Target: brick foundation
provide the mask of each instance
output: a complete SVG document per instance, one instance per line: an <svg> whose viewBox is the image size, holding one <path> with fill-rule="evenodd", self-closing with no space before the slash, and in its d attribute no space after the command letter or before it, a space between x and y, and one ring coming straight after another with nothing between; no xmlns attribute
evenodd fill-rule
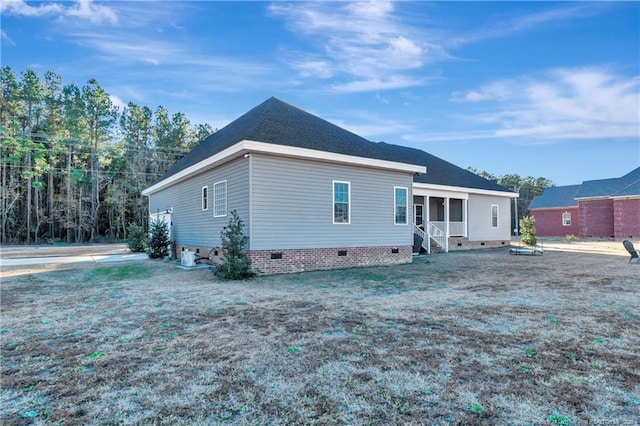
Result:
<svg viewBox="0 0 640 426"><path fill-rule="evenodd" d="M390 246L388 247L357 247L310 249L262 250L252 250L247 252L252 261L252 268L262 274L290 273L317 270L337 269L361 266L373 266L403 264L412 262L412 246Z"/></svg>
<svg viewBox="0 0 640 426"><path fill-rule="evenodd" d="M509 246L511 243L511 239L501 240L473 241L469 241L467 237L449 237L449 251L474 249L491 248Z"/></svg>

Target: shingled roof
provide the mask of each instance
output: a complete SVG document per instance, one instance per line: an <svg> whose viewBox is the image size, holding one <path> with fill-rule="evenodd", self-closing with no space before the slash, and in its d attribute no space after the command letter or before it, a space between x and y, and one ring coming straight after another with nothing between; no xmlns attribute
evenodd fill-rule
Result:
<svg viewBox="0 0 640 426"><path fill-rule="evenodd" d="M640 196L640 166L624 176L617 178L585 181L579 185L574 185L546 188L542 195L535 197L530 204L529 209L542 208L577 207L579 198L602 198L617 197Z"/></svg>
<svg viewBox="0 0 640 426"><path fill-rule="evenodd" d="M576 195L576 198L609 197L621 191L632 189L634 185L640 182L640 166L624 176L618 178L584 181L582 184L580 189ZM640 195L637 191L635 194L625 194L628 195Z"/></svg>
<svg viewBox="0 0 640 426"><path fill-rule="evenodd" d="M575 198L577 193L581 186L582 185L571 185L567 186L547 187L541 195L534 197L529 206L529 209L544 208L573 207L578 207L578 202Z"/></svg>
<svg viewBox="0 0 640 426"><path fill-rule="evenodd" d="M415 176L414 182L505 192L512 192L499 185L423 151L382 142L373 142L337 126L312 114L290 105L276 98L272 97L206 138L165 173L157 182L160 182L244 140L256 141L280 145L324 151L334 153L366 158L426 166L428 173Z"/></svg>

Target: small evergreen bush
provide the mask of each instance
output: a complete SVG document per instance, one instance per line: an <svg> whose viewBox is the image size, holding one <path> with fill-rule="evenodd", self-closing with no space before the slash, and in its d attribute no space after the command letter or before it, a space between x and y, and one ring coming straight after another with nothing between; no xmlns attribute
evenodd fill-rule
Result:
<svg viewBox="0 0 640 426"><path fill-rule="evenodd" d="M163 258L169 256L169 245L168 224L163 220L156 220L149 223L150 230L149 249L148 253L150 258Z"/></svg>
<svg viewBox="0 0 640 426"><path fill-rule="evenodd" d="M528 245L535 246L537 242L536 233L535 218L531 216L525 216L519 220L521 235L521 242Z"/></svg>
<svg viewBox="0 0 640 426"><path fill-rule="evenodd" d="M140 225L130 224L127 229L127 242L129 249L133 252L145 252L147 248L147 236L144 230Z"/></svg>
<svg viewBox="0 0 640 426"><path fill-rule="evenodd" d="M226 280L239 280L249 278L255 275L251 268L251 261L243 250L248 240L243 231L244 225L237 212L233 209L228 225L224 227L221 233L222 247L224 250L224 262L216 268L215 274L218 278Z"/></svg>

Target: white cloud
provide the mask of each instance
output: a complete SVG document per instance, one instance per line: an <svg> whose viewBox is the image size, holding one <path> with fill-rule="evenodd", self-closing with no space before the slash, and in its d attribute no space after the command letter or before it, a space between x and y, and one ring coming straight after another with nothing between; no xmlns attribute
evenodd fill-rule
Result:
<svg viewBox="0 0 640 426"><path fill-rule="evenodd" d="M80 18L95 24L107 23L112 24L117 24L117 16L114 9L103 5L96 4L91 0L78 0L71 6L65 6L63 2L39 3L35 6L30 5L24 0L3 0L0 4L0 12L9 15L15 15L32 17L49 16L56 16L60 18Z"/></svg>
<svg viewBox="0 0 640 426"><path fill-rule="evenodd" d="M4 30L0 29L0 39L4 41L6 43L13 45L15 45L14 41L12 40Z"/></svg>
<svg viewBox="0 0 640 426"><path fill-rule="evenodd" d="M3 0L0 4L0 12L9 15L18 15L35 17L63 13L64 9L62 5L54 3L41 3L36 6L28 5L25 0Z"/></svg>
<svg viewBox="0 0 640 426"><path fill-rule="evenodd" d="M394 11L395 5L388 1L371 1L340 3L304 2L287 4L275 3L270 6L271 13L284 18L292 31L304 37L308 37L312 44L310 50L316 49L310 59L299 60L289 61L301 78L340 78L348 83L335 82L329 87L340 92L372 91L410 87L420 85L424 80L411 75L426 63L440 57L446 56L446 52L438 45L421 41L421 30L403 23Z"/></svg>
<svg viewBox="0 0 640 426"><path fill-rule="evenodd" d="M394 75L383 78L374 78L366 80L357 80L345 83L336 83L331 86L332 90L342 93L348 93L367 92L383 90L398 89L416 86L423 84L425 81L408 76Z"/></svg>
<svg viewBox="0 0 640 426"><path fill-rule="evenodd" d="M525 137L545 139L640 137L640 76L623 76L603 68L561 68L548 71L538 76L499 81L465 93L455 92L451 100L455 102L474 104L484 108L481 113L472 113L467 117L473 121L494 126L493 137Z"/></svg>
<svg viewBox="0 0 640 426"><path fill-rule="evenodd" d="M568 21L588 17L598 13L606 5L595 2L577 2L576 4L566 5L551 8L511 18L497 17L495 22L481 29L454 35L446 41L446 45L452 47L457 47L467 44L490 39L507 37L513 34L530 30L557 22Z"/></svg>
<svg viewBox="0 0 640 426"><path fill-rule="evenodd" d="M110 93L109 97L113 105L114 106L118 108L118 109L122 111L126 105L124 101L119 97L115 95L111 94Z"/></svg>
<svg viewBox="0 0 640 426"><path fill-rule="evenodd" d="M112 24L117 24L118 20L116 13L113 9L102 5L97 5L91 0L78 0L74 7L67 8L64 16L85 19L94 24L99 24L104 22Z"/></svg>

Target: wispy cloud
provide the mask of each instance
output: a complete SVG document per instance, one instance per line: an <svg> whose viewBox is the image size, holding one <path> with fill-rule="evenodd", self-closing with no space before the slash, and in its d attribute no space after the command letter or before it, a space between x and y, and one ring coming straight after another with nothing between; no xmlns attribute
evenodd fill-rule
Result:
<svg viewBox="0 0 640 426"><path fill-rule="evenodd" d="M540 75L493 82L477 89L453 94L451 100L455 102L475 104L483 110L470 115L469 119L478 124L492 127L493 131L480 133L489 137L526 137L534 139L555 140L574 138L613 138L640 137L640 76L624 76L604 68L560 68L548 71Z"/></svg>
<svg viewBox="0 0 640 426"><path fill-rule="evenodd" d="M6 43L8 43L12 45L15 45L14 41L12 40L4 30L0 29L0 39L2 40Z"/></svg>
<svg viewBox="0 0 640 426"><path fill-rule="evenodd" d="M290 65L297 71L300 77L331 78L342 81L335 81L328 86L336 92L360 92L411 87L425 83L424 79L415 77L414 72L429 62L446 55L441 46L424 42L419 34L420 30L405 23L395 14L395 5L389 1L370 1L366 2L334 3L310 2L285 4L273 3L269 9L273 15L283 17L291 30L312 40L310 49L316 49L311 53L296 54L298 59L290 60Z"/></svg>
<svg viewBox="0 0 640 426"><path fill-rule="evenodd" d="M553 24L592 16L601 12L602 8L607 6L596 2L585 2L551 8L527 14L518 15L513 17L496 17L494 22L477 30L450 35L445 43L447 47L452 48L489 39L500 38L506 37L516 33L537 29Z"/></svg>
<svg viewBox="0 0 640 426"><path fill-rule="evenodd" d="M47 16L54 16L61 19L72 18L79 18L95 24L117 24L118 18L115 9L101 4L97 4L90 0L78 0L74 2L69 6L62 2L39 3L35 6L30 5L24 0L4 0L0 4L0 12L4 14L32 17Z"/></svg>

